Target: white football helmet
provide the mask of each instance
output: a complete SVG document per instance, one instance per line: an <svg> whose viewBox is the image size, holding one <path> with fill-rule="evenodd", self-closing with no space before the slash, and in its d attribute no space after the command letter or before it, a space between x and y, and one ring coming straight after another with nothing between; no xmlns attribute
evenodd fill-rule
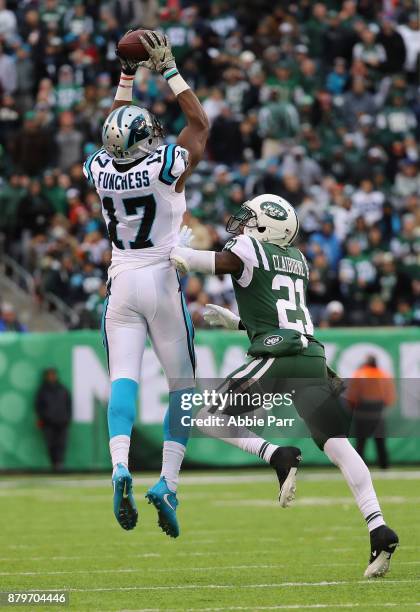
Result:
<svg viewBox="0 0 420 612"><path fill-rule="evenodd" d="M254 238L261 242L270 242L282 247L290 245L295 239L299 230L299 221L295 210L292 205L282 198L276 195L270 194L264 194L245 202L237 213L230 218L226 227L227 232L236 234L242 230L244 234Z"/></svg>
<svg viewBox="0 0 420 612"><path fill-rule="evenodd" d="M109 114L103 126L102 137L103 146L109 155L115 158L117 164L124 164L133 162L135 160L148 155L155 151L162 144L163 130L161 124L147 109L132 105L125 105L116 109Z"/></svg>

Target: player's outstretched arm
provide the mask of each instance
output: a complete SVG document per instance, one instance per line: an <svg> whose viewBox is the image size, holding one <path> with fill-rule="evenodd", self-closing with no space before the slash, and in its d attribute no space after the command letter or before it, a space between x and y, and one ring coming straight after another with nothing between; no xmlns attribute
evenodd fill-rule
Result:
<svg viewBox="0 0 420 612"><path fill-rule="evenodd" d="M175 191L180 192L184 189L186 180L203 156L209 132L209 121L200 102L178 71L168 38L163 33L149 31L140 39L150 56L149 62L153 63L155 70L162 75L175 95L180 106L187 120L187 124L178 137L177 143L188 151L189 157L187 169L177 182Z"/></svg>
<svg viewBox="0 0 420 612"><path fill-rule="evenodd" d="M115 52L121 64L121 74L119 83L113 103L110 112L122 106L132 104L134 78L138 67L139 67L140 63L139 61L131 60L123 58L119 53L118 48L116 48ZM129 34L130 30L125 34Z"/></svg>
<svg viewBox="0 0 420 612"><path fill-rule="evenodd" d="M239 257L230 251L215 252L215 251L196 250L192 248L181 246L175 246L170 253L170 259L172 263L177 269L183 273L194 271L206 274L240 274L242 267L242 263Z"/></svg>

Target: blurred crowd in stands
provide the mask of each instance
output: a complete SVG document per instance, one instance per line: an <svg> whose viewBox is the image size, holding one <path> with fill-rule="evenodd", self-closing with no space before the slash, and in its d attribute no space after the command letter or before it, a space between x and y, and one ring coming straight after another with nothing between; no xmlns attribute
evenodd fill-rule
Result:
<svg viewBox="0 0 420 612"><path fill-rule="evenodd" d="M227 218L245 200L265 191L281 195L297 208L301 224L300 244L312 265L309 301L315 324L323 326L360 325L420 325L420 40L419 15L415 0L297 1L254 0L232 1L82 0L0 0L0 227L5 250L35 276L38 299L50 291L80 313L80 327L97 327L101 312L110 250L97 194L89 186L82 173L82 161L100 145L101 128L112 102L120 71L114 45L129 27L163 28L169 37L181 72L200 97L212 125L206 157L191 178L187 189L188 221L195 233L195 247L220 249L228 237L224 228ZM136 76L135 100L151 109L164 124L168 141L173 141L183 126L183 117L173 95L162 78L142 68ZM230 277L201 278L190 276L185 290L195 324L203 327L202 310L207 301L235 308Z"/></svg>

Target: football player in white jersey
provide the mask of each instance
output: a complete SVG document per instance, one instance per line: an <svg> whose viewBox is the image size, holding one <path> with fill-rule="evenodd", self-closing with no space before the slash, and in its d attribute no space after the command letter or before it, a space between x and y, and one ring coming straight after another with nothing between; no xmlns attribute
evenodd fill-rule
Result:
<svg viewBox="0 0 420 612"><path fill-rule="evenodd" d="M147 31L141 39L151 58L145 62L133 62L121 58L122 72L112 109L104 124L102 136L103 146L84 163L84 172L99 194L112 248L112 262L109 269L108 294L104 307L102 330L107 354L111 385L108 413L110 448L113 467L114 513L123 529L134 529L138 515L132 491L132 478L128 469L128 459L131 431L135 419L141 364L147 336L165 372L169 387L169 406L164 421L164 437L161 479L145 495L157 509L159 526L171 537L178 537L179 531L176 515L178 477L188 438L188 430L175 429L170 423L180 423L180 394L194 386L195 362L192 324L179 283L178 277L169 260L170 251L177 244L180 225L186 208L184 189L186 180L201 158L205 148L209 127L207 118L196 96L178 72L167 37L160 33ZM176 144L164 145L162 125L148 110L131 104L134 75L139 65L160 73L166 80L186 117L186 126L178 136ZM188 231L183 237L187 242Z"/></svg>

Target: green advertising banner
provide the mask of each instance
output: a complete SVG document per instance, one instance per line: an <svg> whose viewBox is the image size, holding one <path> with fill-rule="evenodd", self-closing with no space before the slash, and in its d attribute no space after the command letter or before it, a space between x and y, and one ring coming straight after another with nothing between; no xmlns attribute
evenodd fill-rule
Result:
<svg viewBox="0 0 420 612"><path fill-rule="evenodd" d="M60 378L72 393L73 418L66 458L66 468L78 470L101 470L110 468L106 416L106 410L109 388L105 356L99 333L94 331L75 331L49 334L0 334L0 469L47 469L49 464L41 431L38 427L33 401L44 369L52 366L57 368ZM401 329L366 329L322 330L316 335L325 345L329 363L344 377L350 377L368 354L377 356L379 365L399 379L420 379L420 330L413 328ZM167 406L168 394L165 378L152 349L147 347L144 358L138 405L137 420L132 440L132 458L137 469L158 468L160 461L162 434L161 422ZM205 331L197 332L196 345L199 378L222 378L243 363L248 342L244 332ZM190 465L205 466L233 466L257 464L261 461L220 441L196 437L191 439L186 459ZM420 438L389 439L388 444L392 462L420 463ZM418 401L413 401L413 394L399 389L398 404L393 410L396 415L400 414L417 425L420 418L420 406ZM301 446L306 464L320 464L329 462L310 439L292 439Z"/></svg>

